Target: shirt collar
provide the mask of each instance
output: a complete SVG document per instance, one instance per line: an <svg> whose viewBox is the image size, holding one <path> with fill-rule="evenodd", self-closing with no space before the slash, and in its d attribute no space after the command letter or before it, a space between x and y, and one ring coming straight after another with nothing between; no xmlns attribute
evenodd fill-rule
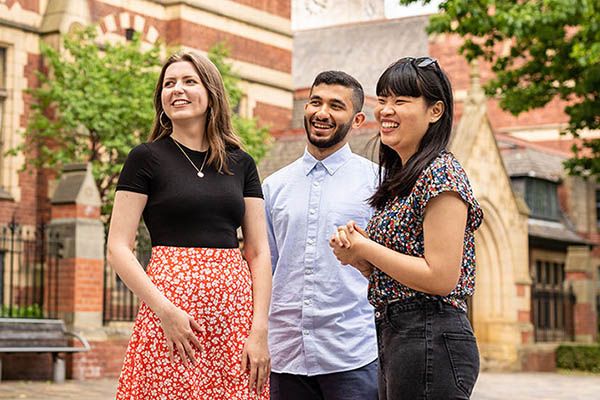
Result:
<svg viewBox="0 0 600 400"><path fill-rule="evenodd" d="M306 147L302 158L302 162L305 174L308 175L319 162L323 165L329 174L332 175L344 164L351 158L352 152L348 143L345 144L345 145L335 152L324 159L320 161L310 154Z"/></svg>

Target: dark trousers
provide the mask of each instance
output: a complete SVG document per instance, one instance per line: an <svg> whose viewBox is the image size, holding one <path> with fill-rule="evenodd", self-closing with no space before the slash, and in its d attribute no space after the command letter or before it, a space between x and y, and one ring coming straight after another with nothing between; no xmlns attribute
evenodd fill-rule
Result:
<svg viewBox="0 0 600 400"><path fill-rule="evenodd" d="M417 299L406 302L392 303L376 311L376 322L378 339L380 367L379 380L379 400L459 400L469 399L479 373L479 355L473 331L465 312L442 302L422 299Z"/></svg>
<svg viewBox="0 0 600 400"><path fill-rule="evenodd" d="M270 383L271 391L271 400L377 400L377 373L378 365L377 360L365 366L354 370L313 376L271 373Z"/></svg>

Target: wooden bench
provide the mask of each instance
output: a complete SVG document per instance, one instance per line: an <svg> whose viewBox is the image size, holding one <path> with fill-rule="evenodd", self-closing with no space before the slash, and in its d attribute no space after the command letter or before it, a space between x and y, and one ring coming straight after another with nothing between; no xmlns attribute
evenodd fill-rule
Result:
<svg viewBox="0 0 600 400"><path fill-rule="evenodd" d="M53 380L57 383L62 383L65 379L65 363L62 354L67 353L85 352L90 350L90 346L87 340L79 335L65 330L65 326L63 320L51 319L31 319L9 318L0 318L0 353L51 353L53 357ZM84 347L78 347L70 346L68 340L72 337L76 338ZM2 364L0 358L0 378L1 380Z"/></svg>

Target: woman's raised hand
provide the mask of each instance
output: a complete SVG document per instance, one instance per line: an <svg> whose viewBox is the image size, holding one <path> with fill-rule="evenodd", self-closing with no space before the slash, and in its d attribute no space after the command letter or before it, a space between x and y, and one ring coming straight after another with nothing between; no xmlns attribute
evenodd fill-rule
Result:
<svg viewBox="0 0 600 400"><path fill-rule="evenodd" d="M338 260L344 265L352 265L360 270L365 269L363 261L359 256L356 245L363 241L369 240L364 230L357 226L355 222L351 220L346 225L338 226L336 232L330 237L329 244ZM360 269L356 266L360 264L360 265L364 266Z"/></svg>
<svg viewBox="0 0 600 400"><path fill-rule="evenodd" d="M330 244L334 244L340 247L350 248L355 242L363 240L368 238L368 236L364 229L359 226L353 220L349 220L346 225L342 225L337 227L336 232L332 236L330 240Z"/></svg>
<svg viewBox="0 0 600 400"><path fill-rule="evenodd" d="M351 266L358 270L365 278L369 279L369 278L372 273L374 269L374 266L369 262L365 260L359 260L353 264L351 264Z"/></svg>
<svg viewBox="0 0 600 400"><path fill-rule="evenodd" d="M196 350L202 352L203 348L195 333L203 333L204 329L187 313L179 308L171 304L166 311L158 315L167 340L170 361L174 362L174 349L176 349L181 359L184 366L188 367L189 363L197 365L196 354Z"/></svg>

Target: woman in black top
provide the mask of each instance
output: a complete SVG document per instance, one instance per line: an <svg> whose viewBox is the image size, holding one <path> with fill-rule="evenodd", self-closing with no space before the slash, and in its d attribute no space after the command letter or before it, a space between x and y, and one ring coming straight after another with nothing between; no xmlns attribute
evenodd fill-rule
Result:
<svg viewBox="0 0 600 400"><path fill-rule="evenodd" d="M241 399L254 398L267 399L270 364L267 340L268 307L270 296L271 274L261 187L253 158L243 151L231 125L229 109L221 76L216 68L207 58L190 51L171 56L162 69L155 93L156 120L149 142L135 147L129 154L118 182L108 240L108 260L126 284L142 301L125 358L116 399ZM142 215L150 233L152 244L152 257L145 273L132 251L138 225ZM239 251L236 230L241 225L244 237L244 255Z"/></svg>

